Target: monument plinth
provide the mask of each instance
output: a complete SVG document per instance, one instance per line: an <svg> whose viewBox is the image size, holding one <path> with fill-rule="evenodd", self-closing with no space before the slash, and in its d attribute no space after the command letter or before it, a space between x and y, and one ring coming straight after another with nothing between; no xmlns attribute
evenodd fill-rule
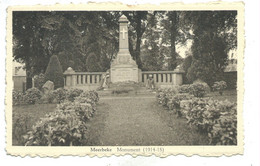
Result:
<svg viewBox="0 0 260 166"><path fill-rule="evenodd" d="M119 20L119 51L116 57L111 64L111 69L110 67L111 73L111 82L113 83L118 82L131 81L138 82L138 71L139 73L138 67L136 63L132 58L129 51L128 36L128 21L126 17L127 16L122 15Z"/></svg>

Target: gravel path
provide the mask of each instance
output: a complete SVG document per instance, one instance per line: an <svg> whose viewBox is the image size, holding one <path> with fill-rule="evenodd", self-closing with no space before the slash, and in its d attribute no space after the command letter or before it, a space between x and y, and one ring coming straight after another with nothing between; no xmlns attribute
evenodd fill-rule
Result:
<svg viewBox="0 0 260 166"><path fill-rule="evenodd" d="M98 108L97 109L97 117L94 117L92 123L90 121L90 135L92 135L92 145L109 146L126 146L137 145L141 146L154 145L160 146L161 145L181 145L200 144L200 136L194 136L194 134L186 124L185 119L179 119L172 115L157 104L154 96L144 96L140 97L104 97L100 99Z"/></svg>

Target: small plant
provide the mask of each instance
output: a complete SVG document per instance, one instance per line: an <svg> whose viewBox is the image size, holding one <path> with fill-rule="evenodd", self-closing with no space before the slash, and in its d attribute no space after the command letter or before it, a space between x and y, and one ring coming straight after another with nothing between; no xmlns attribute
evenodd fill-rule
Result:
<svg viewBox="0 0 260 166"><path fill-rule="evenodd" d="M196 97L204 97L204 96L207 92L209 88L207 84L205 83L199 82L198 82L191 84L189 87L189 93L194 95Z"/></svg>
<svg viewBox="0 0 260 166"><path fill-rule="evenodd" d="M41 99L42 95L41 91L39 89L35 88L31 88L27 90L26 91L24 96L24 100L26 104L34 104Z"/></svg>
<svg viewBox="0 0 260 166"><path fill-rule="evenodd" d="M223 95L223 91L227 88L227 85L225 81L217 81L219 82L215 82L212 87L212 88L214 91L218 91L220 95Z"/></svg>

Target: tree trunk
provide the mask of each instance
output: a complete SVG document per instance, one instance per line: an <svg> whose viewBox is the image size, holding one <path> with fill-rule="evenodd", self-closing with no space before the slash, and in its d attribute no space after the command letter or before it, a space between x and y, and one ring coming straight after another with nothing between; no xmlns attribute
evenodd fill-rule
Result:
<svg viewBox="0 0 260 166"><path fill-rule="evenodd" d="M137 12L137 24L136 28L137 38L135 52L135 59L137 64L139 68L142 68L142 64L140 56L140 49L141 41L142 33L141 24L141 20L142 18L141 13Z"/></svg>
<svg viewBox="0 0 260 166"><path fill-rule="evenodd" d="M177 12L175 11L173 11L169 13L170 15L169 14L170 24L171 22L170 27L170 33L171 49L170 54L171 58L169 66L169 70L173 70L175 69L177 65L176 58L176 48L175 43L176 43L177 27Z"/></svg>

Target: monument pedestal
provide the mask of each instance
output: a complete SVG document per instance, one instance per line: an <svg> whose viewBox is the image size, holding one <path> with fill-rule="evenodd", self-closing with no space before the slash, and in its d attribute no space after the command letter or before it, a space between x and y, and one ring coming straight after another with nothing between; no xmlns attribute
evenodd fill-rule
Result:
<svg viewBox="0 0 260 166"><path fill-rule="evenodd" d="M138 67L136 63L132 58L129 51L128 38L128 22L127 18L124 15L120 17L119 22L119 33L120 31L119 38L119 50L118 54L111 64L110 73L110 78L112 83L130 81L139 82L139 71Z"/></svg>
<svg viewBox="0 0 260 166"><path fill-rule="evenodd" d="M137 67L135 67L127 65L121 65L119 66L111 67L111 81L112 83L119 82L132 81L137 82L139 81L138 78L139 73L138 75L138 73L139 71Z"/></svg>

